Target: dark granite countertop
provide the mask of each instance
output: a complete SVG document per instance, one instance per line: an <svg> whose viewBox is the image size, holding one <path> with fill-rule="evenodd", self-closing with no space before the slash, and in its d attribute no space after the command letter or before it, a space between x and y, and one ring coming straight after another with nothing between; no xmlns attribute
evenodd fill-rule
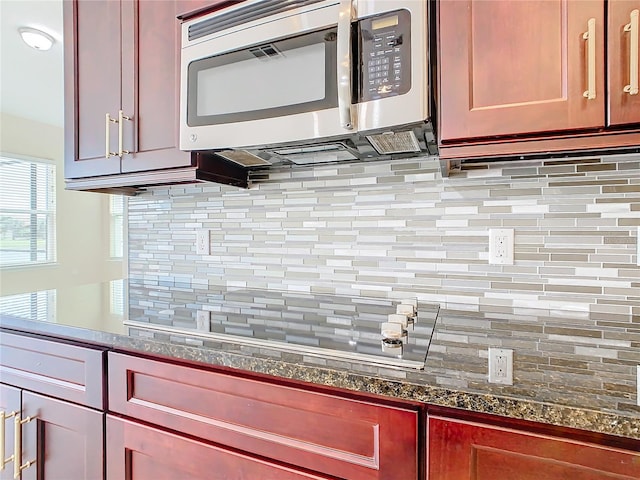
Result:
<svg viewBox="0 0 640 480"><path fill-rule="evenodd" d="M58 323L28 320L6 315L0 318L0 326L7 329L26 331L97 344L111 348L227 367L322 385L527 420L631 438L640 439L640 411L636 397L636 365L640 364L640 325L637 319L622 315L577 315L570 317L537 310L522 311L517 314L500 312L469 312L441 310L423 369L376 365L358 360L340 359L264 347L226 342L220 339L151 330L123 325L123 318L112 315L84 322L81 314L73 319L59 319ZM487 347L514 349L514 382L512 386L487 383ZM173 291L175 286L165 286L163 292Z"/></svg>

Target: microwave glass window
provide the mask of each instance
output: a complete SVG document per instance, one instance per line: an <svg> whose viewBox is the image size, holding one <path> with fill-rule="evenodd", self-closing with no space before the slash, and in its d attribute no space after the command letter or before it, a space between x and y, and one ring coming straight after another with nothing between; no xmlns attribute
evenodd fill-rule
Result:
<svg viewBox="0 0 640 480"><path fill-rule="evenodd" d="M217 115L269 109L321 100L325 97L325 46L322 42L281 52L273 46L260 47L251 52L254 56L248 59L199 71L197 83L198 93L197 116Z"/></svg>
<svg viewBox="0 0 640 480"><path fill-rule="evenodd" d="M241 50L193 61L188 68L188 85L187 124L194 126L256 120L337 107L337 91L336 78L337 50L335 38L335 28L271 42L260 44Z"/></svg>

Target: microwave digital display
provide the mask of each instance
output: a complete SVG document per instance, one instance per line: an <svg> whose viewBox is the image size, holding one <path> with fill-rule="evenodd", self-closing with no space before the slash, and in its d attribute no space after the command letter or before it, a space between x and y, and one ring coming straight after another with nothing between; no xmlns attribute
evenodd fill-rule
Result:
<svg viewBox="0 0 640 480"><path fill-rule="evenodd" d="M393 15L395 16L391 16L379 19L374 19L372 22L372 29L377 30L398 25L398 15Z"/></svg>

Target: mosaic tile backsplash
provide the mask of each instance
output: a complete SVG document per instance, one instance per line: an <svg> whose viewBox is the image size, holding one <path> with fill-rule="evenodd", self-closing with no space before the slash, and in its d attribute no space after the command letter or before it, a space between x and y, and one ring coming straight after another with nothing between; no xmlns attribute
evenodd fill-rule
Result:
<svg viewBox="0 0 640 480"><path fill-rule="evenodd" d="M640 266L636 265L637 232L640 225L640 154L618 156L465 164L462 171L442 179L437 157L322 166L311 169L279 169L253 175L253 187L247 190L213 184L155 188L129 200L129 277L145 281L271 289L395 298L401 298L408 293L424 301L439 303L443 308L468 311L490 310L510 314L532 310L571 318L619 315L640 324ZM515 231L515 265L490 265L488 242L490 228L509 228ZM195 241L197 229L210 229L210 256L196 255Z"/></svg>

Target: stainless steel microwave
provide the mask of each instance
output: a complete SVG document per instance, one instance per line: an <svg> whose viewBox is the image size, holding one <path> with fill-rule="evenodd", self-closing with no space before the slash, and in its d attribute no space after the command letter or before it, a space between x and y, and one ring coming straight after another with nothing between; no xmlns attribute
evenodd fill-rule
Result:
<svg viewBox="0 0 640 480"><path fill-rule="evenodd" d="M428 6L427 0L248 0L206 15L185 20L182 24L180 134L180 148L185 151L210 152L245 166L254 166L285 162L304 164L373 158L388 155L417 154L435 149L430 117Z"/></svg>

